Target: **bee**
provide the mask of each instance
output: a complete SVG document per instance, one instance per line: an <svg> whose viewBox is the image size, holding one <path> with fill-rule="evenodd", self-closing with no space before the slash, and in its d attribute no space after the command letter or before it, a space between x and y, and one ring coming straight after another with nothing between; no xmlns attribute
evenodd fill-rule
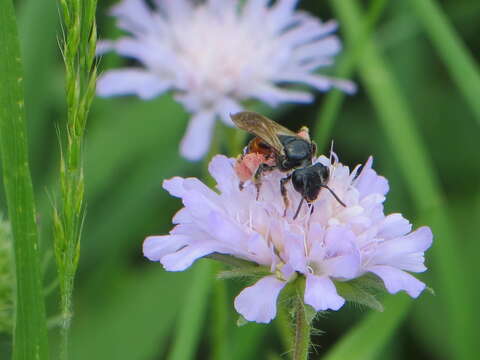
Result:
<svg viewBox="0 0 480 360"><path fill-rule="evenodd" d="M252 179L256 187L258 200L262 176L266 172L277 169L289 174L280 181L280 189L285 207L285 217L289 202L286 187L287 181L292 181L293 187L302 197L293 219L297 217L305 200L309 205L316 200L322 188L326 188L342 206L346 206L334 192L327 185L330 174L329 168L321 163L313 163L317 149L315 142L310 139L308 128L303 126L297 134L270 119L254 112L245 111L230 116L237 127L250 133L255 136L246 147L243 154L238 160L235 168L240 180L240 190L246 180Z"/></svg>

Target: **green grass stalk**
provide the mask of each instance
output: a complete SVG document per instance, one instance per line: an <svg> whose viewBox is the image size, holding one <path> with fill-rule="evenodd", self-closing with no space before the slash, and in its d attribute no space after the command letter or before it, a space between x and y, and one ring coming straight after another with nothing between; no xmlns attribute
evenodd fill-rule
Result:
<svg viewBox="0 0 480 360"><path fill-rule="evenodd" d="M47 332L44 299L42 291L41 276L42 272L39 262L38 231L35 219L35 210L34 195L29 166L24 101L23 76L15 15L13 4L11 0L0 0L0 44L2 52L0 58L0 123L0 152L2 156L3 172L3 177L7 201L9 219L11 223L14 242L14 254L16 274L16 299L13 356L14 360L48 359L48 349Z"/></svg>
<svg viewBox="0 0 480 360"><path fill-rule="evenodd" d="M184 298L184 302L177 324L173 346L171 351L168 356L168 360L175 360L194 359L198 343L202 333L202 324L204 323L206 316L207 300L211 290L211 287L214 276L212 269L214 264L211 260L202 260L193 269L195 272L190 287L186 293Z"/></svg>
<svg viewBox="0 0 480 360"><path fill-rule="evenodd" d="M436 241L431 251L435 262L432 266L436 281L432 286L437 287L437 292L441 291L445 312L442 314L449 330L453 353L457 359L468 359L475 355L474 334L478 332L474 319L476 311L471 302L472 298L468 276L462 269L462 256L446 205L437 176L427 150L417 130L408 106L400 92L394 78L373 42L369 41L365 45L365 49L360 62L360 73L368 93L378 114L378 118L385 134L391 145L396 163L403 175L407 188L411 194L420 219L432 227ZM358 39L358 35L361 31L360 20L364 15L356 2L351 0L337 1L332 0L331 4L342 23L348 41L353 45Z"/></svg>
<svg viewBox="0 0 480 360"><path fill-rule="evenodd" d="M391 296L385 301L385 313L375 311L366 316L362 321L351 329L340 341L336 343L322 360L341 360L350 358L355 353L355 360L373 360L378 359L382 350L392 338L395 331L408 313L408 311L413 302L404 294Z"/></svg>
<svg viewBox="0 0 480 360"><path fill-rule="evenodd" d="M435 0L409 0L409 4L416 16L421 22L432 42L446 66L456 84L475 115L476 120L480 125L480 103L477 98L480 93L480 71L477 63L449 21L448 17L442 10Z"/></svg>
<svg viewBox="0 0 480 360"><path fill-rule="evenodd" d="M366 16L363 21L362 31L358 41L355 46L347 48L337 67L337 76L341 78L349 78L353 73L363 49L363 45L368 39L379 20L387 4L387 0L373 0L368 11ZM328 93L317 115L316 125L314 129L313 138L317 144L319 151L322 152L326 149L335 121L337 118L346 95L342 91L334 89Z"/></svg>
<svg viewBox="0 0 480 360"><path fill-rule="evenodd" d="M83 154L84 135L88 114L95 92L97 69L95 61L96 35L95 13L96 7L96 0L60 0L62 19L63 36L62 43L62 53L65 65L67 112L66 131L59 130L61 146L60 181L60 193L59 198L54 208L53 220L54 224L54 238L55 254L59 279L60 287L62 322L61 329L61 358L68 359L68 335L72 314L72 297L75 273L77 269L80 252L80 242L85 209L84 193Z"/></svg>

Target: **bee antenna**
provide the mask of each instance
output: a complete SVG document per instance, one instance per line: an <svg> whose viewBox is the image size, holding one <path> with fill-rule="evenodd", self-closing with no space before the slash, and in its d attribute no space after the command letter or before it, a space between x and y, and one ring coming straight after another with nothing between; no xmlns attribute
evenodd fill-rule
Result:
<svg viewBox="0 0 480 360"><path fill-rule="evenodd" d="M332 138L330 150L329 162L330 160L330 165L332 165L333 151L334 144L334 140Z"/></svg>
<svg viewBox="0 0 480 360"><path fill-rule="evenodd" d="M293 218L294 221L297 217L298 217L299 213L304 201L304 198L302 198L297 209L295 214Z"/></svg>
<svg viewBox="0 0 480 360"><path fill-rule="evenodd" d="M346 204L342 201L340 199L331 188L326 185L320 185L320 186L325 188L329 190L329 191L340 204L344 207L346 207Z"/></svg>

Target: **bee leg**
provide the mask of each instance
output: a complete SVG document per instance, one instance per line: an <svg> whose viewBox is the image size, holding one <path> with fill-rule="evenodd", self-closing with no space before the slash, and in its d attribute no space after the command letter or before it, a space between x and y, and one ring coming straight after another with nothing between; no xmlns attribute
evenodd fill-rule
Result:
<svg viewBox="0 0 480 360"><path fill-rule="evenodd" d="M284 203L285 208L284 211L284 218L286 215L286 213L289 206L289 201L286 187L286 183L291 179L292 175L290 173L290 175L280 180L280 188Z"/></svg>
<svg viewBox="0 0 480 360"><path fill-rule="evenodd" d="M260 178L256 179L255 179L256 195L256 201L260 200L259 199L260 190L262 183Z"/></svg>
<svg viewBox="0 0 480 360"><path fill-rule="evenodd" d="M309 203L308 206L309 204L310 213L311 215L314 211L314 204Z"/></svg>
<svg viewBox="0 0 480 360"><path fill-rule="evenodd" d="M245 182L241 181L239 183L239 189L241 192L244 188L244 183Z"/></svg>
<svg viewBox="0 0 480 360"><path fill-rule="evenodd" d="M275 166L271 166L267 164L263 163L261 164L260 164L254 175L253 180L254 183L257 191L256 199L258 202L259 198L260 189L262 182L262 180L261 180L263 173L275 169Z"/></svg>

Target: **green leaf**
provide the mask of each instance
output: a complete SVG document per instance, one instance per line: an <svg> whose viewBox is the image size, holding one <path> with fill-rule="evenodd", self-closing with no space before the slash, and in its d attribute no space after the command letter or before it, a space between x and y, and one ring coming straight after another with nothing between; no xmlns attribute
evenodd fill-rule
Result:
<svg viewBox="0 0 480 360"><path fill-rule="evenodd" d="M224 270L218 273L216 277L220 280L231 279L246 278L250 278L255 279L272 274L268 270L262 267L256 266L258 267L249 267L237 268L230 270Z"/></svg>
<svg viewBox="0 0 480 360"><path fill-rule="evenodd" d="M11 336L13 332L14 312L14 289L15 279L13 257L13 249L11 229L10 224L3 219L3 214L0 213L0 334Z"/></svg>
<svg viewBox="0 0 480 360"><path fill-rule="evenodd" d="M41 271L39 263L37 227L35 221L35 208L33 190L29 168L25 118L23 80L19 46L14 9L11 0L0 0L0 44L2 51L0 58L0 123L0 147L3 165L3 175L9 215L13 233L17 283L16 320L14 340L13 358L22 360L41 359L48 359L48 351L46 321L43 295L41 285Z"/></svg>
<svg viewBox="0 0 480 360"><path fill-rule="evenodd" d="M449 21L448 17L441 9L435 0L409 0L410 7L422 23L429 36L448 69L454 81L462 93L471 108L474 112L480 125L480 101L477 100L480 93L480 74L478 65L473 57Z"/></svg>
<svg viewBox="0 0 480 360"><path fill-rule="evenodd" d="M332 348L322 360L340 360L351 359L353 355L355 360L375 360L381 351L392 337L395 331L405 317L412 302L405 294L400 294L388 298L385 302L385 312L372 312L351 330L338 342Z"/></svg>
<svg viewBox="0 0 480 360"><path fill-rule="evenodd" d="M254 270L258 271L262 270L267 271L269 274L270 272L267 268L261 267L250 261L241 259L230 255L222 254L218 253L214 253L207 256L207 258L213 259L235 268L239 268L238 270L246 269L249 270ZM238 269L234 269L234 271Z"/></svg>
<svg viewBox="0 0 480 360"><path fill-rule="evenodd" d="M384 310L382 305L376 298L373 294L369 292L357 282L353 281L349 282L335 282L338 294L346 300L350 302L369 307L370 308L381 312Z"/></svg>
<svg viewBox="0 0 480 360"><path fill-rule="evenodd" d="M236 325L239 327L245 326L245 325L249 324L249 321L245 319L242 315L239 315L238 319L237 320Z"/></svg>
<svg viewBox="0 0 480 360"><path fill-rule="evenodd" d="M360 65L360 73L368 93L378 114L378 119L393 150L395 160L401 172L414 201L419 217L431 227L438 243L431 248L435 262L432 267L437 275L435 287L442 290L445 311L443 315L449 329L453 354L459 359L471 359L476 352L474 334L478 333L478 324L474 321L477 310L473 305L469 276L462 269L462 255L458 247L459 242L452 225L445 200L440 188L440 184L427 150L416 128L412 114L389 68L373 43L370 41L365 44L365 48ZM356 2L351 0L330 2L344 25L343 28L350 43L355 43L361 28L360 20L363 15Z"/></svg>

